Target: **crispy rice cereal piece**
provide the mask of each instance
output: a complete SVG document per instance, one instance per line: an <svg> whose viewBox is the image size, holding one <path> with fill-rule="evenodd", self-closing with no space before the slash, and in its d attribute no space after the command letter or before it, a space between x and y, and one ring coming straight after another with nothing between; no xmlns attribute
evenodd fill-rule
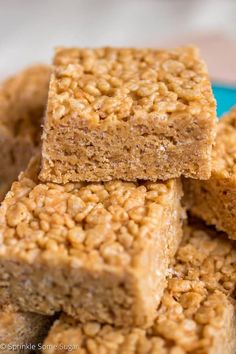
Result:
<svg viewBox="0 0 236 354"><path fill-rule="evenodd" d="M176 251L182 235L182 219L184 215L180 202L182 191L180 180L170 180L166 182L131 183L119 181L113 181L105 183L81 183L61 185L49 183L40 183L37 178L38 161L34 159L27 173L21 175L18 182L14 183L11 190L3 202L0 212L0 233L1 237L0 260L10 278L10 286L13 297L22 310L48 314L52 314L61 310L84 321L97 319L102 322L118 325L137 325L144 326L152 324L156 309L165 288L168 265Z"/></svg>
<svg viewBox="0 0 236 354"><path fill-rule="evenodd" d="M31 157L37 149L39 144L41 132L40 126L46 104L50 71L49 66L37 65L25 70L17 74L3 83L0 88L0 162L1 166L0 173L0 201L9 189L11 184L17 177L20 171L25 169Z"/></svg>
<svg viewBox="0 0 236 354"><path fill-rule="evenodd" d="M114 179L133 181L139 179L156 181L157 179L164 180L181 176L205 179L210 178L212 145L215 137L215 101L213 97L206 67L200 58L196 48L183 48L172 50L102 48L93 49L60 48L56 52L54 60L55 65L50 84L48 104L43 137L43 162L40 176L41 180L62 183L73 181L106 181Z"/></svg>
<svg viewBox="0 0 236 354"><path fill-rule="evenodd" d="M178 252L171 270L167 288L165 292L160 306L156 314L156 319L153 326L146 331L139 328L115 328L109 325L102 325L97 322L90 322L83 324L77 322L69 316L63 315L56 321L44 343L45 347L44 354L65 354L70 346L70 353L77 354L198 354L235 354L236 342L236 309L231 296L236 284L236 248L231 242L220 235L207 230L201 226L194 225L185 228L185 239Z"/></svg>
<svg viewBox="0 0 236 354"><path fill-rule="evenodd" d="M217 132L216 144L213 150L213 169L211 177L208 181L185 180L186 198L186 203L193 214L203 219L209 224L215 225L218 230L224 231L228 234L229 238L236 240L236 106L231 112L223 117L219 122Z"/></svg>

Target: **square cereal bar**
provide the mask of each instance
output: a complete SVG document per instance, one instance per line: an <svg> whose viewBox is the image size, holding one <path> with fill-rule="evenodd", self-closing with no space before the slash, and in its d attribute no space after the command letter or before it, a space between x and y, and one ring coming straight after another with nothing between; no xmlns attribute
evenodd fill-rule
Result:
<svg viewBox="0 0 236 354"><path fill-rule="evenodd" d="M213 150L213 166L211 178L207 181L186 180L185 183L187 205L193 214L203 219L209 224L215 225L217 229L225 231L231 239L236 240L236 106L232 111L221 119L218 124L216 144Z"/></svg>
<svg viewBox="0 0 236 354"><path fill-rule="evenodd" d="M0 163L1 167L0 172L0 201L10 187L12 182L16 179L20 171L25 169L31 157L37 149L40 141L41 130L40 127L46 104L50 71L49 66L37 65L25 70L6 80L0 87Z"/></svg>
<svg viewBox="0 0 236 354"><path fill-rule="evenodd" d="M145 326L151 323L166 284L167 269L172 257L176 251L182 235L182 219L184 215L180 202L182 191L180 180L176 179L165 182L150 182L136 183L117 181L102 183L80 183L61 185L49 183L40 183L37 178L39 163L36 158L31 164L27 172L21 175L18 182L14 183L11 190L3 202L0 211L0 232L1 236L0 257L0 265L4 266L10 279L10 287L13 298L19 305L22 310L50 314L63 310L69 314L83 321L93 320L120 325L129 325L134 324Z"/></svg>
<svg viewBox="0 0 236 354"><path fill-rule="evenodd" d="M44 354L67 354L66 348L70 347L70 352L74 354L191 354L235 354L236 342L236 308L231 295L235 288L236 280L236 249L233 243L219 235L213 234L200 226L195 226L185 228L185 240L179 250L170 273L170 278L160 306L156 314L156 319L153 326L146 331L139 328L115 328L109 325L102 325L95 321L82 324L64 314L56 321L44 343L45 347Z"/></svg>
<svg viewBox="0 0 236 354"><path fill-rule="evenodd" d="M54 60L55 67L51 77L47 110L43 138L43 154L41 180L62 183L81 181L106 181L114 179L133 181L139 179L156 181L157 179L164 180L181 176L205 179L210 178L212 145L215 135L215 104L206 68L195 48L183 48L172 50L100 48L96 49L62 49L57 50Z"/></svg>

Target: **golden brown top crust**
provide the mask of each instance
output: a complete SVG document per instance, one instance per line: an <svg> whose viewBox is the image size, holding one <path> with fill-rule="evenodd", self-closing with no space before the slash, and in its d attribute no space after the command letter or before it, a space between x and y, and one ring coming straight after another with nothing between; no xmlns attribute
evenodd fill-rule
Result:
<svg viewBox="0 0 236 354"><path fill-rule="evenodd" d="M161 183L132 183L117 181L102 183L69 183L65 185L60 185L49 183L39 183L36 176L39 168L38 162L34 160L27 173L20 176L19 182L15 182L3 203L0 212L0 219L1 255L17 255L32 263L37 256L41 256L45 259L55 259L69 261L72 267L78 267L83 264L98 268L104 263L111 266L119 265L123 266L128 265L135 266L138 261L136 257L161 226L161 222L165 206L171 205L173 199L177 197L176 190L179 180L172 180Z"/></svg>
<svg viewBox="0 0 236 354"><path fill-rule="evenodd" d="M42 65L36 65L26 69L7 80L0 86L0 128L8 129L10 134L19 135L23 133L25 137L28 134L36 134L36 130L39 130L40 123L44 113L47 99L49 79L51 70L50 66Z"/></svg>
<svg viewBox="0 0 236 354"><path fill-rule="evenodd" d="M154 353L163 354L183 354L187 353L198 354L210 353L210 349L221 333L221 341L224 337L220 331L224 331L227 318L236 315L228 297L235 290L236 278L236 250L232 243L218 234L212 236L204 227L185 227L185 240L179 250L174 264L170 271L170 279L157 314L157 318L153 326L147 331L135 328L131 329L115 329L111 326L92 322L82 325L78 323L70 317L63 315L60 320L56 322L45 343L54 344L77 344L78 353L84 353L97 354L110 353L112 348L112 354L134 354L143 353L150 354Z"/></svg>
<svg viewBox="0 0 236 354"><path fill-rule="evenodd" d="M217 131L216 145L213 150L213 173L219 174L223 177L228 178L232 177L236 180L236 106L232 110L221 119L218 124Z"/></svg>
<svg viewBox="0 0 236 354"><path fill-rule="evenodd" d="M69 48L70 49L61 48L57 50L54 59L55 69L51 79L49 96L48 115L49 124L78 118L81 125L96 125L101 122L105 126L113 125L121 121L132 121L136 122L149 119L163 121L176 116L182 117L182 113L187 111L192 116L198 116L198 119L214 121L215 117L215 104L205 64L199 58L198 50L192 47L171 50L103 48L91 49Z"/></svg>

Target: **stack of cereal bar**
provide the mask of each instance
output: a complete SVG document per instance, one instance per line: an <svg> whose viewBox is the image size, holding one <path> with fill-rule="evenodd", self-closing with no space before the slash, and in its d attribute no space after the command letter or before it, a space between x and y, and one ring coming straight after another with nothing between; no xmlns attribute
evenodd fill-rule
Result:
<svg viewBox="0 0 236 354"><path fill-rule="evenodd" d="M236 344L236 249L235 245L236 191L236 109L217 125L214 100L206 67L196 48L187 47L171 50L108 48L85 49L75 48L60 48L56 50L52 67L39 66L28 69L3 85L0 100L0 129L0 136L4 149L0 152L4 175L0 180L3 189L22 171L3 200L0 209L0 312L3 322L10 321L9 329L0 323L0 337L8 354L12 342L16 342L16 352L21 353L28 342L45 354L164 354L235 354ZM40 125L43 120L42 149L40 142ZM21 156L18 140L27 152ZM11 134L10 147L5 141L7 134ZM27 321L32 330L29 334L25 325ZM15 99L19 91L21 101ZM7 176L8 167L13 172ZM201 219L211 225L207 227ZM32 154L32 160L25 166Z"/></svg>

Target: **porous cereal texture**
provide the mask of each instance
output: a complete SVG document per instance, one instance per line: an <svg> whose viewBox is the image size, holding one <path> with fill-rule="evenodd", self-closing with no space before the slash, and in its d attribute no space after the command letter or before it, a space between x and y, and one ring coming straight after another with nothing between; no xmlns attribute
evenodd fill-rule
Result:
<svg viewBox="0 0 236 354"><path fill-rule="evenodd" d="M182 219L184 215L180 202L182 191L180 180L170 180L166 182L158 182L132 183L117 181L102 183L70 183L63 185L48 183L40 183L37 178L39 166L38 160L34 159L26 173L21 175L19 181L14 183L11 190L3 202L0 212L0 233L1 237L0 260L10 278L10 286L13 297L23 311L33 311L44 314L52 314L61 310L84 321L97 319L102 322L123 325L136 324L142 326L150 325L166 284L166 273L170 262L178 247L182 234Z"/></svg>
<svg viewBox="0 0 236 354"><path fill-rule="evenodd" d="M209 178L211 169L211 153L215 132L215 104L205 64L201 60L196 48L182 48L171 50L100 48L95 49L61 48L56 51L54 62L55 66L51 77L46 118L44 126L42 170L40 176L41 180L62 183L73 181L107 181L113 179L121 179L131 181L139 179L156 181L158 179L165 180L183 175L189 177L204 179Z"/></svg>
<svg viewBox="0 0 236 354"><path fill-rule="evenodd" d="M63 314L55 323L51 329L44 343L47 347L43 354L62 354L67 353L66 349L70 346L71 353L78 354L199 354L234 354L236 346L236 309L231 296L235 290L236 282L236 246L222 235L207 229L203 225L196 225L186 226L184 232L184 241L179 249L169 273L169 281L160 306L156 313L156 319L152 327L147 330L136 328L115 328L109 325L102 325L95 321L84 324L79 323L70 317Z"/></svg>
<svg viewBox="0 0 236 354"><path fill-rule="evenodd" d="M224 231L228 234L229 238L236 240L236 155L236 107L221 119L218 124L216 142L212 155L213 165L211 178L207 181L200 181L186 180L185 182L186 198L186 204L192 213L206 221L208 224L215 225L218 230Z"/></svg>
<svg viewBox="0 0 236 354"><path fill-rule="evenodd" d="M45 65L36 65L28 68L3 82L0 88L0 162L1 166L0 173L0 201L9 189L11 184L17 177L20 171L25 169L30 159L38 148L40 140L41 131L40 127L47 99L48 87L51 68Z"/></svg>

